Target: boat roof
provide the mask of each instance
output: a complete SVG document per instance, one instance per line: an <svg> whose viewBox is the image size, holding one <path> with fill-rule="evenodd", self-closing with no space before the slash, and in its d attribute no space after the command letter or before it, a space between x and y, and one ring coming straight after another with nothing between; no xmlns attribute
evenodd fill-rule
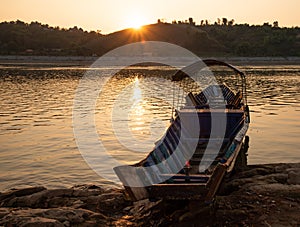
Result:
<svg viewBox="0 0 300 227"><path fill-rule="evenodd" d="M190 65L185 67L179 71L172 77L172 81L179 81L189 76L194 74L200 70L207 67L216 66L225 66L231 69L243 78L245 77L245 74L241 71L232 65L225 62L213 59L205 59L196 62Z"/></svg>

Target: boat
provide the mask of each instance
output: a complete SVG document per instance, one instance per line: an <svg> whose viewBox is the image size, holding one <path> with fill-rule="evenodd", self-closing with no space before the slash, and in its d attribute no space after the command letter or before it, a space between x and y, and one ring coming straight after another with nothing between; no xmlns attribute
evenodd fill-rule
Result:
<svg viewBox="0 0 300 227"><path fill-rule="evenodd" d="M179 110L175 110L170 124L162 138L157 141L153 149L144 159L137 163L132 165L126 165L114 167L115 172L122 183L129 198L133 201L144 199L189 200L202 200L206 202L213 201L225 175L232 172L237 158L242 148L250 122L249 108L247 104L246 77L244 73L237 68L229 64L218 60L208 59L193 64L184 68L173 75L171 79L174 83L190 79L196 75L200 70L209 69L213 67L224 67L235 75L240 82L237 89L234 90L225 83L214 83L209 85L197 93L189 92L186 97L187 101L185 105Z"/></svg>

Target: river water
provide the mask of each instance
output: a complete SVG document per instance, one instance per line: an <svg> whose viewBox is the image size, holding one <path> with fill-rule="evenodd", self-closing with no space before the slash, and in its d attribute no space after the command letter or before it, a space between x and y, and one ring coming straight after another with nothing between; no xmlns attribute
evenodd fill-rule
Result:
<svg viewBox="0 0 300 227"><path fill-rule="evenodd" d="M78 148L73 130L73 109L78 85L88 67L26 65L7 65L0 65L0 190L31 185L43 185L50 188L57 187L68 187L73 185L90 183L116 185L108 180L116 178L111 170L113 166L105 161L97 162L98 172L107 172L100 176L89 166L81 155L82 151ZM94 123L98 138L105 148L106 154L112 157L120 164L127 164L135 162L143 158L154 147L154 142L162 136L170 120L173 106L177 107L184 102L170 81L166 78L174 73L174 69L164 66L150 66L146 67L132 67L125 71L120 72L105 84L100 95L95 99L96 103L94 107ZM248 133L250 140L250 147L248 151L248 164L292 162L300 162L299 144L300 124L300 66L279 65L281 66L247 66L239 67L247 73L248 93L248 101L251 111L251 124ZM92 138L86 137L86 142L95 143ZM230 79L226 84L230 85Z"/></svg>

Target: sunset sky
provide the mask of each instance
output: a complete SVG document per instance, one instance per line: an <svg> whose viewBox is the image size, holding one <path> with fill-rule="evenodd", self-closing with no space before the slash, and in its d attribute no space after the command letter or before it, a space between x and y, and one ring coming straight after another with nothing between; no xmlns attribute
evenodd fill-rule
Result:
<svg viewBox="0 0 300 227"><path fill-rule="evenodd" d="M272 23L277 20L280 26L300 26L300 16L299 12L300 6L300 0L253 0L249 1L243 0L155 0L148 1L136 0L111 0L111 1L97 0L1 0L0 5L0 21L10 21L19 19L25 22L38 21L44 24L48 24L52 26L58 26L67 28L75 26L81 27L85 30L100 30L105 34L119 30L144 24L156 23L158 19L163 19L167 22L172 22L172 20L185 20L191 17L199 24L202 19L207 19L212 23L219 18L227 17L229 20L233 19L238 23L261 24L268 22Z"/></svg>

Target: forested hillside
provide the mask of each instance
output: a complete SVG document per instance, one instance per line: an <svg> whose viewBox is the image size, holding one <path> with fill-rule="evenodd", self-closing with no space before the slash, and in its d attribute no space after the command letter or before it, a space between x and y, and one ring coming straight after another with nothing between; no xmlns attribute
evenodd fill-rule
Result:
<svg viewBox="0 0 300 227"><path fill-rule="evenodd" d="M282 28L278 26L278 22L271 25L268 22L263 25L233 24L233 21L225 21L218 23L211 24L201 21L201 25L196 25L190 17L190 21L182 22L164 23L159 20L157 24L147 25L138 30L132 29L127 29L106 35L94 31L88 32L80 28L74 27L69 29L54 27L36 22L28 24L21 21L9 22L4 22L0 23L0 55L55 55L100 56L112 49L130 43L140 41L163 41L173 43L184 47L201 56L300 56L300 28Z"/></svg>

